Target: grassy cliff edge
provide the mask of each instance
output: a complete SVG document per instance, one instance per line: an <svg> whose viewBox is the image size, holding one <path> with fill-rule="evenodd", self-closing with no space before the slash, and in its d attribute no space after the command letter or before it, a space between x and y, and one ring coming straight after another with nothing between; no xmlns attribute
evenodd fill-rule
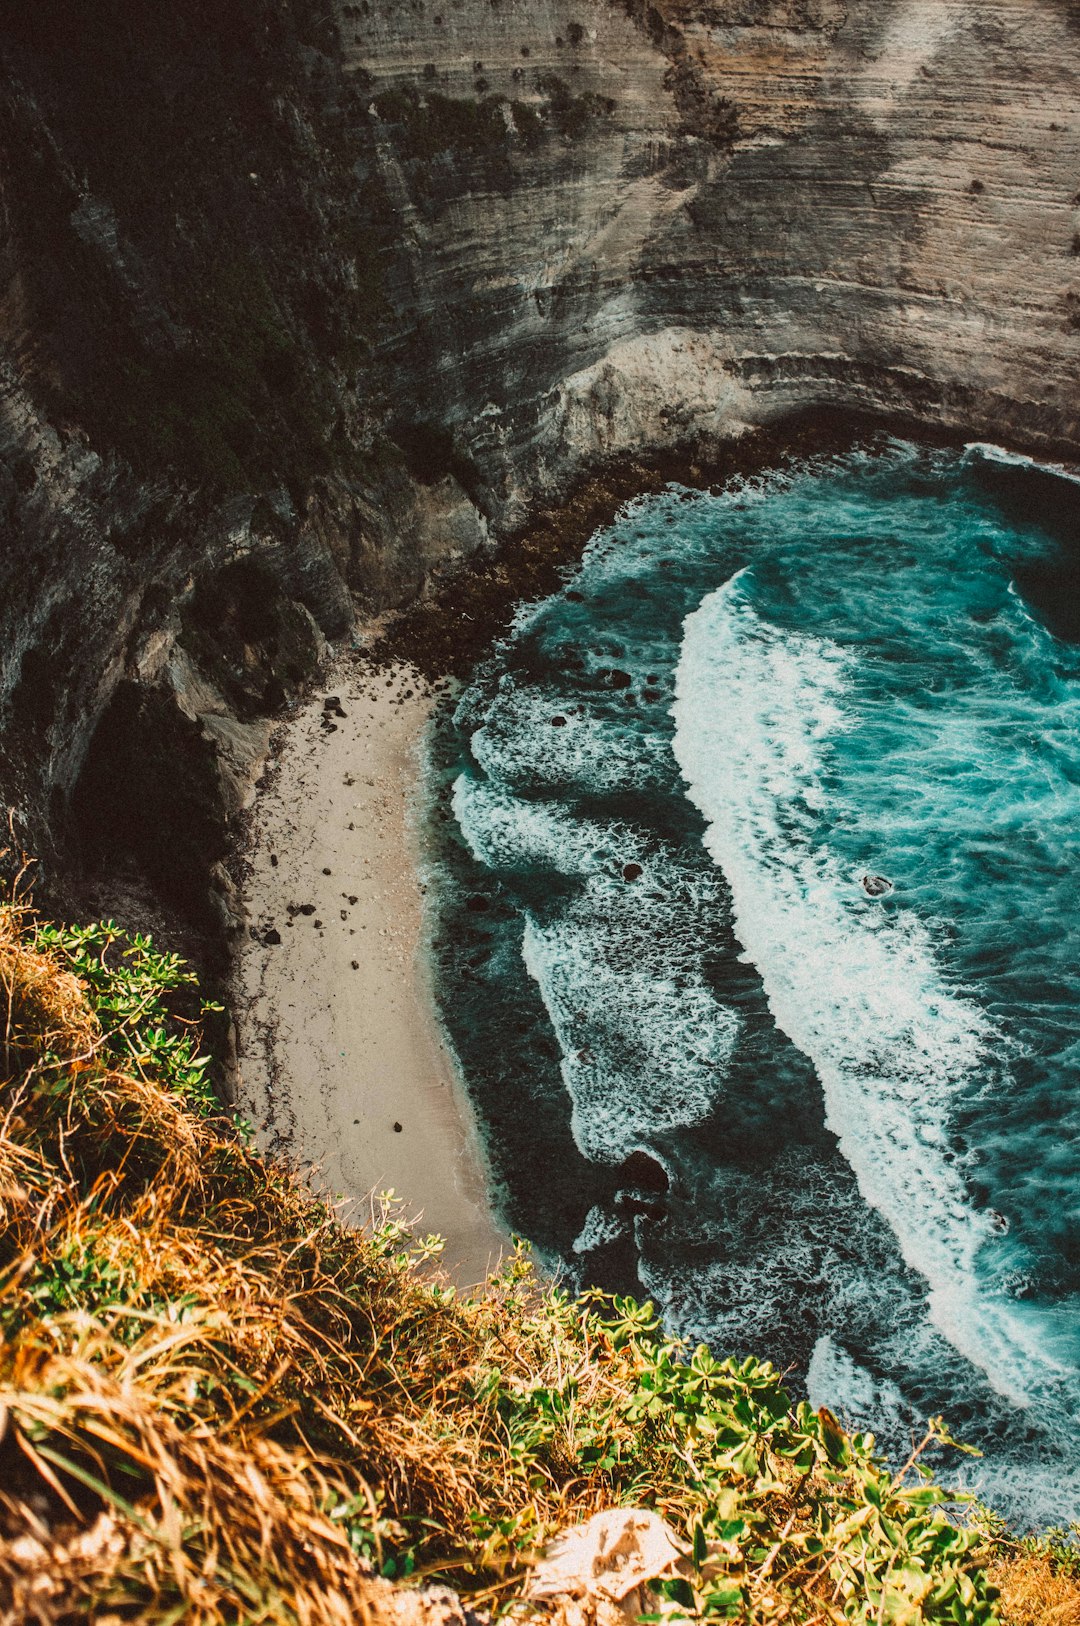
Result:
<svg viewBox="0 0 1080 1626"><path fill-rule="evenodd" d="M665 1340L650 1307L619 1299L576 1304L536 1278L522 1252L473 1298L458 1297L435 1270L437 1240L416 1240L391 1212L364 1230L346 1225L287 1171L262 1160L218 1112L198 1039L205 1008L186 966L112 924L58 928L13 903L0 908L0 1324L0 1622L231 1622L457 1621L504 1609L576 1623L628 1619L899 1623L1080 1621L1080 1593L1064 1558L964 1522L919 1458L949 1434L936 1422L898 1475L875 1459L872 1438L846 1435L829 1413L791 1404L774 1369L755 1360L721 1361ZM663 1516L686 1549L677 1566L619 1607L596 1597L527 1599L532 1564L551 1537L606 1507L643 1506ZM418 1594L421 1582L455 1589Z"/></svg>

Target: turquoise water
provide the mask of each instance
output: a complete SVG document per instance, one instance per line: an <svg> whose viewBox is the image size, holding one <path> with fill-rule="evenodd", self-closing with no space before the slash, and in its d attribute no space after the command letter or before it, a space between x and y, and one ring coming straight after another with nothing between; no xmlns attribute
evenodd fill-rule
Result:
<svg viewBox="0 0 1080 1626"><path fill-rule="evenodd" d="M574 1279L653 1296L673 1329L725 1351L772 1355L804 1390L900 1453L922 1418L941 1411L986 1453L968 1479L1013 1516L1035 1523L1080 1518L1080 870L1080 487L977 448L957 455L892 444L881 457L858 454L747 482L719 496L676 489L633 505L592 542L565 592L526 610L463 695L434 746L433 773L441 787L436 954L443 1011L483 1125L506 1216Z"/></svg>

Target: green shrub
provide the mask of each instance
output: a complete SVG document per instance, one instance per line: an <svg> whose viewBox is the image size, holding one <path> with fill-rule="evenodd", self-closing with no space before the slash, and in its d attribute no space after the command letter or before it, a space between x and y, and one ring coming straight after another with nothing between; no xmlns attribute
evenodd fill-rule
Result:
<svg viewBox="0 0 1080 1626"><path fill-rule="evenodd" d="M32 939L33 950L52 954L83 983L102 1030L101 1049L120 1065L148 1075L203 1113L219 1110L207 1073L212 1059L200 1052L200 1023L210 1012L221 1012L221 1006L197 997L197 978L177 954L158 952L149 936L126 933L111 920L86 926L38 924Z"/></svg>

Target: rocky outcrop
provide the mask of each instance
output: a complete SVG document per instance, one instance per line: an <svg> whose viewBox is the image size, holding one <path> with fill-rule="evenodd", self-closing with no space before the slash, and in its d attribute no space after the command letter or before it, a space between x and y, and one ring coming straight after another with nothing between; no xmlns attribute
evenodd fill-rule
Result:
<svg viewBox="0 0 1080 1626"><path fill-rule="evenodd" d="M0 44L0 520L0 780L37 846L62 845L71 808L94 841L117 832L106 810L154 756L207 763L225 818L244 800L268 718L315 671L322 639L348 638L356 604L373 613L415 598L439 569L514 531L590 473L628 455L711 445L796 411L825 406L888 416L1068 458L1080 456L1080 130L1080 14L1069 0L341 0L255 0L227 18L207 0L140 9L107 0L76 44L62 0L40 0L9 21ZM141 851L175 845L151 832L165 806L123 837Z"/></svg>

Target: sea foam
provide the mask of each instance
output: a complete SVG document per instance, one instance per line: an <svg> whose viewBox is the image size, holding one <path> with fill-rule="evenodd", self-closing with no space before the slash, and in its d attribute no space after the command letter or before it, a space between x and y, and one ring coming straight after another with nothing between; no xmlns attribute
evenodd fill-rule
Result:
<svg viewBox="0 0 1080 1626"><path fill-rule="evenodd" d="M576 891L552 897L546 910L524 909L523 954L525 966L538 985L560 1046L562 1075L573 1106L571 1128L581 1152L599 1162L618 1163L668 1130L699 1122L716 1106L739 1029L738 1017L719 1002L697 971L695 939L684 918L689 891L685 875L662 849L645 855L626 825L584 820L551 803L520 799L499 783L462 775L454 786L453 811L475 857L495 871L526 868L579 882ZM632 884L623 877L627 859L640 857L639 874Z"/></svg>
<svg viewBox="0 0 1080 1626"><path fill-rule="evenodd" d="M732 887L737 935L760 973L776 1022L813 1062L824 1088L828 1117L865 1199L886 1218L905 1259L929 1283L929 1315L941 1331L1015 1405L1028 1405L1076 1371L1047 1349L1038 1318L994 1283L994 1217L973 1203L958 1160L948 1154L950 1111L962 1086L970 1087L1004 1042L988 1015L941 975L931 931L912 911L868 899L858 869L840 861L816 838L821 811L828 803L829 746L854 724L845 704L853 657L826 638L773 627L760 619L747 596L742 571L687 618L677 677L674 750L691 797L708 821L706 846Z"/></svg>
<svg viewBox="0 0 1080 1626"><path fill-rule="evenodd" d="M573 1105L572 1130L580 1150L596 1161L618 1163L665 1132L702 1121L717 1104L739 1028L737 1015L723 1007L699 979L658 975L653 967L612 966L611 931L601 911L591 907L582 919L565 919L547 928L528 917L524 937L524 963L539 986L562 1050L562 1074Z"/></svg>

